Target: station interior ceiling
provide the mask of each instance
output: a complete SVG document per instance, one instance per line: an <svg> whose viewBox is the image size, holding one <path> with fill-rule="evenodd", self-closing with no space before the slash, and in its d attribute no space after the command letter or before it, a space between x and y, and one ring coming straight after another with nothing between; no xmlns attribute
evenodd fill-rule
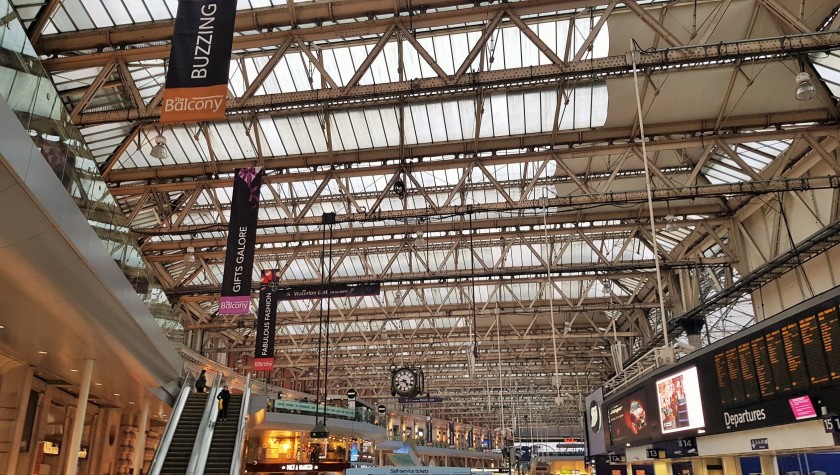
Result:
<svg viewBox="0 0 840 475"><path fill-rule="evenodd" d="M790 231L803 216L786 212L786 196L807 208L814 195L836 202L840 64L840 15L834 2L774 0L670 1L563 0L479 1L452 0L334 1L238 0L226 120L161 125L159 118L177 0L10 0L38 57L59 91L62 114L77 127L94 167L113 197L94 204L110 226L93 224L103 240L129 240L118 261L168 315L167 332L204 336L193 347L218 362L246 370L254 350L255 317L218 315L234 169L264 166L254 271L279 268L282 286L380 283L382 292L375 296L278 302L275 382L293 382L313 391L325 373L329 394L342 394L352 386L364 400L391 403L390 368L406 366L423 369L428 394L445 402L422 407L431 416L492 427L510 427L515 413L519 426L560 433L581 433L582 397L650 356L663 339L662 321L667 321L669 340L687 343L685 328L701 320L701 343L712 343L755 322L752 294L767 282L758 269L790 270L827 247L803 249ZM749 255L744 221L758 211L779 222L773 240ZM836 233L837 205L829 216L816 216L824 244ZM159 135L166 139L166 157L151 156ZM796 75L804 72L811 76L798 98ZM329 364L327 372L318 351L328 340ZM322 225L323 213L336 213L335 225Z"/></svg>

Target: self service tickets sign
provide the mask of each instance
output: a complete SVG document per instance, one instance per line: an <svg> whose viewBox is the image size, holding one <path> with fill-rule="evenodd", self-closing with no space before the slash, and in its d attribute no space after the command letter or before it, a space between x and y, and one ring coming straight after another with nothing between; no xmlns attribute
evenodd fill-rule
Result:
<svg viewBox="0 0 840 475"><path fill-rule="evenodd" d="M229 66L232 48L233 30L236 11L236 0L180 0L172 40L169 66L161 109L161 122L192 122L225 118Z"/></svg>

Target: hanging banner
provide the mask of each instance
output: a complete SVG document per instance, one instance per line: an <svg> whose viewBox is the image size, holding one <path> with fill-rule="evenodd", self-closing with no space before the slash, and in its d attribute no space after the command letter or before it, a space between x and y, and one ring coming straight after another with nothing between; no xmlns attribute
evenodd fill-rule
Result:
<svg viewBox="0 0 840 475"><path fill-rule="evenodd" d="M161 123L190 122L224 119L228 89L228 74L232 48L233 32L236 10L236 0L179 0L171 46L169 66L161 106Z"/></svg>
<svg viewBox="0 0 840 475"><path fill-rule="evenodd" d="M262 173L262 167L237 169L235 174L224 271L219 314L249 314L250 310L251 276L252 272Z"/></svg>
<svg viewBox="0 0 840 475"><path fill-rule="evenodd" d="M257 316L257 326L254 370L272 370L274 362L274 346L277 304L277 300L274 296L277 286L278 270L262 270L259 298L259 306Z"/></svg>
<svg viewBox="0 0 840 475"><path fill-rule="evenodd" d="M295 288L281 289L277 291L277 296L278 300L291 300L348 297L369 296L380 295L380 283L352 285L336 284L328 285L323 287L319 286L311 286Z"/></svg>

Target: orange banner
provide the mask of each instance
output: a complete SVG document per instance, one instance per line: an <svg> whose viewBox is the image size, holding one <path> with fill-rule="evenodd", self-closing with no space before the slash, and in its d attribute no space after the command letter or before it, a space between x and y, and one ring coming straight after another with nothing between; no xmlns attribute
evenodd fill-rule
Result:
<svg viewBox="0 0 840 475"><path fill-rule="evenodd" d="M161 123L180 122L192 122L221 119L225 118L225 112L227 96L227 84L221 84L212 86L198 87L168 88L164 90L164 94L161 104Z"/></svg>

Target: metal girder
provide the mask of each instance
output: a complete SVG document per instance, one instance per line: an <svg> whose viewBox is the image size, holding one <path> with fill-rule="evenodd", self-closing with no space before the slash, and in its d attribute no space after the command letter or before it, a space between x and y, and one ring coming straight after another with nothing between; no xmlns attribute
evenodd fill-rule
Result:
<svg viewBox="0 0 840 475"><path fill-rule="evenodd" d="M358 250L373 248L391 249L397 244L373 240L363 240L364 237L409 235L416 229L424 230L426 240L430 246L452 242L452 236L432 234L437 233L447 233L453 230L453 223L435 222L412 228L407 232L405 225L385 225L374 227L340 229L333 232L333 239L340 240L356 239L349 245ZM600 237L622 237L645 225L646 221L636 218L609 224L595 224L594 221L608 221L612 218L620 218L614 214L580 215L573 217L554 215L545 217L549 235L554 239L560 236L575 235L581 230ZM543 227L543 216L518 218L476 219L472 224L473 230L499 229L495 232L480 232L481 240L476 245L489 242L497 246L504 240L535 238L535 242L543 241L546 231ZM204 259L224 259L225 254L221 248L226 245L226 238L220 237L216 239L208 238L180 241L160 241L151 243L144 247L147 262L176 262L184 259L183 254L163 253L168 250L184 250L188 247L196 248L195 256ZM256 257L279 255L299 250L305 253L321 251L323 234L319 231L296 231L298 232L261 235L256 244L289 244L288 247L258 247L255 251ZM655 210L655 216L660 218L670 214L677 216L686 215L686 219L680 221L680 226L692 228L701 224L721 225L730 222L728 217L710 217L698 219L689 216L707 214L719 207L706 205L690 206ZM582 228L561 226L570 223L592 223ZM215 247L217 250L201 250ZM510 232L507 228L520 230Z"/></svg>
<svg viewBox="0 0 840 475"><path fill-rule="evenodd" d="M767 140L786 140L806 131L821 136L836 133L837 127L821 125L831 120L830 114L823 108L806 111L729 117L725 124L726 131L713 131L714 119L654 124L645 124L648 151L667 150L702 146L710 140L719 140L728 144ZM330 155L319 153L264 158L260 165L257 158L232 160L217 162L218 173L229 174L242 167L263 166L271 170L311 169L316 176L324 177L318 167L331 167L336 177L356 176L356 164L381 163L407 158L416 159L411 168L421 171L434 170L451 167L449 161L464 167L471 159L473 139L436 144L406 145L402 156L398 147L385 147L369 150L334 152ZM632 133L632 126L558 132L555 137L550 133L481 138L476 152L485 164L506 164L540 160L555 154L561 158L583 158L602 155L617 154L640 147L636 142L627 142ZM121 183L135 182L158 183L173 179L210 177L214 173L208 162L155 167L112 169L108 176L114 196L123 195ZM425 157L451 156L455 154L456 160L436 161L423 161ZM270 175L267 180L296 180L305 175L291 174L287 179ZM397 171L399 164L390 164L378 169L385 173ZM805 125L788 128L792 124L806 123ZM774 125L780 130L766 131ZM550 146L552 150L539 150Z"/></svg>
<svg viewBox="0 0 840 475"><path fill-rule="evenodd" d="M235 36L234 50L241 48L256 48L279 44L278 37L288 35L288 25L318 25L318 28L292 28L292 32L308 34L303 39L308 40L360 36L381 33L378 29L383 22L391 22L394 17L393 2L388 0L366 0L362 4L356 0L335 0L328 2L302 3L294 6L294 14L281 8L271 7L252 9L237 12L233 31L260 31L261 35ZM171 40L174 29L174 20L159 20L155 22L43 36L39 42L32 41L40 53L49 56L84 50L126 49L130 45L140 45ZM426 0L415 8L411 8L411 1L401 0L399 10L402 14L395 18L404 18L410 15L411 25L415 28L429 28L457 23L484 21L496 12L511 9L527 14L549 13L557 11L557 2L553 0L531 0L510 4L480 5L462 0ZM596 6L601 2L573 2L564 5L564 9L571 9ZM265 38L258 43L249 43L241 46L237 41L254 36ZM363 17L369 19L364 22L341 20L357 20ZM455 6L472 8L450 8Z"/></svg>
<svg viewBox="0 0 840 475"><path fill-rule="evenodd" d="M541 299L524 311L516 302L503 301L498 303L500 310L500 316L532 316L540 313L547 314L551 311L558 315L564 315L572 313L590 313L612 311L650 310L658 307L658 303L650 302L617 303L613 302L602 303L597 301L602 299L592 298L577 306L571 306L563 305L549 310L549 302ZM400 306L400 319L425 319L471 317L473 312L458 304L435 305L436 312L431 313L424 306ZM197 322L184 324L184 330L202 329L210 331L220 331L247 328L251 328L257 322L253 316L248 316L228 318L221 322L217 321L206 323ZM381 308L358 308L353 311L352 320L341 317L334 317L336 322L354 321L358 320L368 322L393 320L391 315L382 312ZM178 301L208 302L218 300L218 296L205 294L182 297ZM292 312L277 312L277 322L296 322L299 316ZM483 313L479 318L487 318Z"/></svg>
<svg viewBox="0 0 840 475"><path fill-rule="evenodd" d="M558 74L558 66L554 64L501 70L457 74L443 78L437 77L371 85L362 85L256 96L245 99L230 98L226 109L229 116L245 113L261 115L269 115L285 108L291 108L297 113L305 112L307 107L313 107L312 112L326 107L333 108L341 104L369 107L387 101L406 101L413 97L425 100L434 95L450 96L454 93L474 94L477 90L496 87L510 88L511 82L521 87L545 87L571 80L586 81L632 75L633 67L631 59L623 55L574 61L562 66L562 73ZM720 67L733 60L768 61L818 51L840 48L840 32L822 32L817 33L756 40L745 40L714 45L670 48L639 53L637 64L649 72L683 70L690 68ZM75 123L80 126L123 121L158 121L161 107L143 109L135 109L83 113Z"/></svg>
<svg viewBox="0 0 840 475"><path fill-rule="evenodd" d="M378 339L391 339L400 340L400 351L411 353L416 350L410 347L423 347L421 351L425 351L432 341L439 343L441 339L438 334L432 333L414 334L410 337L410 341L406 341L401 333L392 331L378 335ZM288 349L303 351L317 349L319 343L310 339L299 344L293 336L279 335L275 339L275 347L281 352ZM340 340L330 342L330 348L338 354L344 351L354 351L360 346L364 346L366 339L359 333L345 334ZM513 337L506 340L506 345L532 344L536 341L550 342L550 334L544 331L539 334L533 334L521 337ZM594 332L569 332L560 338L567 340L605 340L611 337L612 333L607 334ZM446 343L460 344L457 347L472 341L471 335L464 333L446 336ZM255 350L252 343L222 349L216 347L215 352L246 352ZM617 332L617 337L634 337L639 336L636 332ZM601 357L610 356L608 352ZM455 366L461 366L459 361ZM451 364L451 361L443 360Z"/></svg>
<svg viewBox="0 0 840 475"><path fill-rule="evenodd" d="M431 208L381 211L374 213L349 213L336 216L337 223L365 222L372 219L381 220L419 218L425 218L442 215L463 215L475 213L533 209L637 203L645 202L649 195L644 191L617 191L603 193L555 197L545 200L523 200L513 203L505 202L442 206L437 210ZM766 180L740 183L686 186L652 190L651 194L653 201L666 201L678 199L715 198L737 195L754 195L778 192L836 188L840 187L840 176ZM310 217L261 220L258 227L283 227L321 224L321 216ZM181 227L177 229L168 229L166 233L193 233L226 230L222 225L195 225Z"/></svg>
<svg viewBox="0 0 840 475"><path fill-rule="evenodd" d="M503 268L489 269L463 269L442 271L390 273L383 275L370 275L336 276L331 279L334 284L383 283L390 282L416 282L445 279L483 279L522 276L538 276L548 274L544 266L526 266L516 267L508 266ZM618 273L653 268L654 264L653 259L609 263L566 264L552 268L552 274L577 273L594 277L594 273L601 279L601 274ZM660 267L664 270L702 267L714 265L729 265L734 263L734 259L723 257L687 257L679 261L675 260L661 263ZM221 287L217 285L196 285L194 286L165 286L168 297L174 297L185 294L204 293L220 293ZM284 284L290 287L312 285L314 280L284 280ZM619 274L614 278L621 278Z"/></svg>

